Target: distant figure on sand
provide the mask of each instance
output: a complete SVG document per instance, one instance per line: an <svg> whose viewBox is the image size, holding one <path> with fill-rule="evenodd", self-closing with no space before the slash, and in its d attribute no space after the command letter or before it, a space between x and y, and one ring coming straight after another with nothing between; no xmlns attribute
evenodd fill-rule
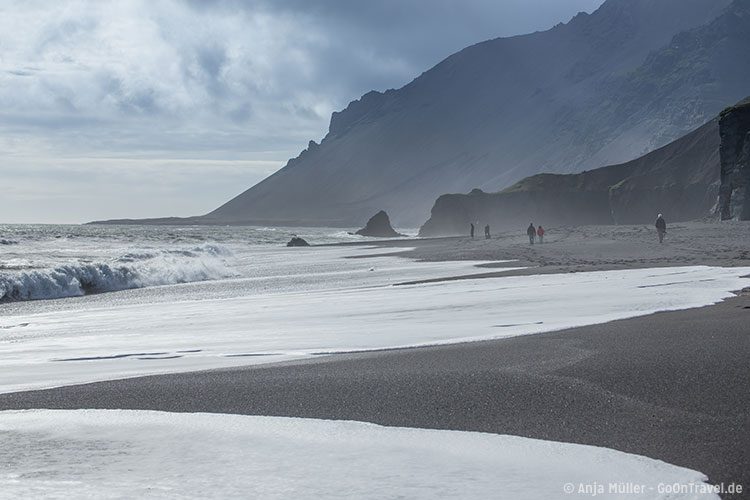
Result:
<svg viewBox="0 0 750 500"><path fill-rule="evenodd" d="M544 237L545 231L541 225L539 225L537 230L537 234L539 242L541 245L543 243L543 239Z"/></svg>
<svg viewBox="0 0 750 500"><path fill-rule="evenodd" d="M475 227L473 223L470 223L470 235L473 240L475 233Z"/></svg>
<svg viewBox="0 0 750 500"><path fill-rule="evenodd" d="M531 222L529 226L527 229L527 236L528 234L530 244L533 246L536 235L536 230L532 223Z"/></svg>
<svg viewBox="0 0 750 500"><path fill-rule="evenodd" d="M656 220L655 225L660 243L663 243L664 236L666 233L666 223L662 215L663 214L659 214Z"/></svg>
<svg viewBox="0 0 750 500"><path fill-rule="evenodd" d="M490 233L490 226L488 225L486 225L484 229L486 239L490 239L491 238Z"/></svg>

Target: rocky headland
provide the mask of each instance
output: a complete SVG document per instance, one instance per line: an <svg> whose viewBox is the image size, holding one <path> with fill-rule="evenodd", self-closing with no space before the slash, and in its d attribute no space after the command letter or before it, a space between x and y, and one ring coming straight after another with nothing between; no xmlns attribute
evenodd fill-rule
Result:
<svg viewBox="0 0 750 500"><path fill-rule="evenodd" d="M719 119L716 118L683 137L657 150L629 162L600 168L576 174L540 174L529 177L500 192L488 193L476 189L467 194L447 194L439 197L432 209L431 218L420 228L420 236L465 234L470 223L488 224L499 230L522 228L532 222L550 226L625 224L651 223L658 213L663 213L671 221L684 221L711 217L716 208L720 182L719 138Z"/></svg>

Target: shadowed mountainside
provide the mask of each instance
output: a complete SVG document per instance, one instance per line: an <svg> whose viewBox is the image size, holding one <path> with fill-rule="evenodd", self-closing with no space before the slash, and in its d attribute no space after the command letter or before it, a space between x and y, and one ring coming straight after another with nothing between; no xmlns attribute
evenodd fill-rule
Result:
<svg viewBox="0 0 750 500"><path fill-rule="evenodd" d="M433 206L431 218L420 229L420 236L464 234L470 222L479 222L500 230L516 228L522 231L530 220L547 226L596 224L627 224L650 223L660 211L671 221L683 221L704 217L714 210L719 190L719 131L717 118L670 144L630 162L605 167L577 174L540 174L529 177L498 193L486 193L477 189L467 194L447 194L439 197Z"/></svg>

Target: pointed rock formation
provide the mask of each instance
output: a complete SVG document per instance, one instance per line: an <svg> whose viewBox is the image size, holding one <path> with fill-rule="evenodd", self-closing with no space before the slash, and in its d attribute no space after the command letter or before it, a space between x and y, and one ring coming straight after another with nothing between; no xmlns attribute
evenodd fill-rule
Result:
<svg viewBox="0 0 750 500"><path fill-rule="evenodd" d="M307 241L300 237L296 236L295 236L285 245L288 247L306 247L311 245L307 242Z"/></svg>
<svg viewBox="0 0 750 500"><path fill-rule="evenodd" d="M392 228L388 214L382 210L369 219L365 227L357 231L355 234L363 236L380 237L395 237L406 236L397 232Z"/></svg>

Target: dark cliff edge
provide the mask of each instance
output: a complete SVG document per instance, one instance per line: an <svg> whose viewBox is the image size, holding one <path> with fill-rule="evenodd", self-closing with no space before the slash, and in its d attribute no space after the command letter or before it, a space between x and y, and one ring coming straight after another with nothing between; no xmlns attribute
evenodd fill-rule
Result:
<svg viewBox="0 0 750 500"><path fill-rule="evenodd" d="M721 182L719 204L719 209L722 220L734 219L739 220L750 220L750 97L736 105L728 108L721 113L719 123L721 141L720 152L721 169L720 174Z"/></svg>
<svg viewBox="0 0 750 500"><path fill-rule="evenodd" d="M720 183L719 138L719 119L715 118L689 134L661 148L632 161L576 174L540 174L528 177L501 192L489 193L476 189L468 194L447 194L439 197L432 208L431 217L420 229L420 236L456 235L466 233L469 223L489 224L494 230L523 229L531 222L548 226L601 224L629 224L650 223L662 212L669 221L683 221L707 217L716 210Z"/></svg>

